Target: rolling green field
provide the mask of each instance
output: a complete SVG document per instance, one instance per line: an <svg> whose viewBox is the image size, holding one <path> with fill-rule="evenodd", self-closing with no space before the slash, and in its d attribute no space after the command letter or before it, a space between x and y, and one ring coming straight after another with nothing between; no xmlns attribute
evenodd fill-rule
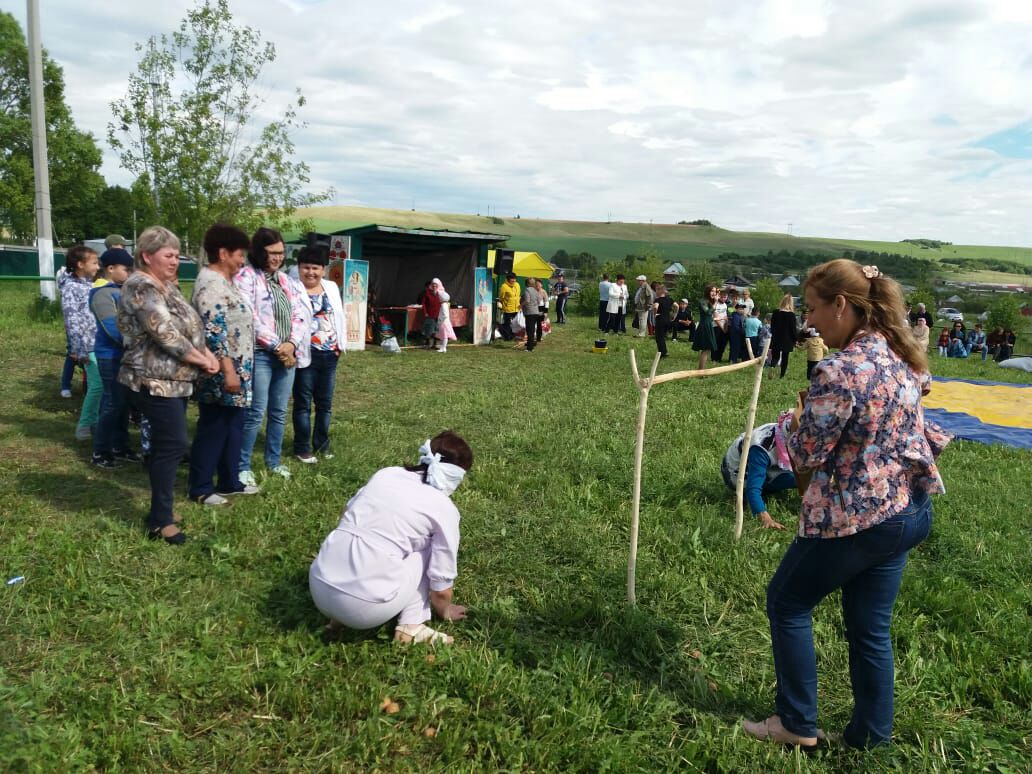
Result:
<svg viewBox="0 0 1032 774"><path fill-rule="evenodd" d="M861 250L898 253L935 261L952 257L1004 259L1032 266L1032 248L950 245L937 249L926 249L910 243L789 236L785 234L738 232L719 228L662 224L521 219L340 206L310 208L298 212L313 219L320 231L332 231L355 225L368 223L506 234L511 236L509 246L538 252L548 260L559 248L569 253L590 252L605 261L619 259L652 246L670 260L696 260L714 257L721 253L756 254L782 250L839 255L845 250Z"/></svg>
<svg viewBox="0 0 1032 774"><path fill-rule="evenodd" d="M939 459L949 493L936 498L933 534L910 558L896 612L896 738L893 746L865 754L834 747L811 758L742 737L738 721L771 713L774 681L763 593L792 534L760 530L750 520L739 543L732 541L733 501L719 477L720 458L743 424L752 378L744 374L658 386L652 393L645 461L637 609L624 600L636 396L628 365L628 347L650 360L654 344L616 337L607 355L590 354L593 321L576 317L528 354L505 345L347 355L340 367L332 429L335 458L310 467L295 464L291 482L265 480L262 494L217 510L179 501L191 541L180 549L146 540L142 524L149 490L137 465L106 472L87 466L88 445L72 440L78 402L57 395L65 341L61 324L27 322L32 285L0 286L0 579L25 576L19 585L0 585L0 771L144 770L467 771L1027 771L1032 754L1032 657L1029 646L1032 452L958 442ZM471 607L468 621L441 625L457 638L450 650L392 646L389 629L327 637L307 590L307 567L352 493L382 466L413 462L421 441L446 427L466 435L476 455L474 468L454 498L463 516L456 601ZM836 600L828 600L816 614L822 728L840 730L851 712L846 649ZM786 379L765 381L758 420L770 421L804 385L804 358L795 354ZM1007 381L1029 376L979 362L932 359L934 373ZM792 494L771 500L772 516L788 524L798 512L800 498ZM689 345L676 343L661 371L694 367ZM395 715L379 709L387 696L401 707Z"/></svg>

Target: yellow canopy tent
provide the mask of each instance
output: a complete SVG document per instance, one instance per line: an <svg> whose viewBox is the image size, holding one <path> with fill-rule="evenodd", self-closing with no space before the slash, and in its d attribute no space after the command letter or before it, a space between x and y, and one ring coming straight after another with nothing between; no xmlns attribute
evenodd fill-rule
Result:
<svg viewBox="0 0 1032 774"><path fill-rule="evenodd" d="M532 277L547 280L553 275L553 268L536 252L526 252L516 251L514 258L514 273L519 277ZM488 250L488 267L493 269L495 261L495 250Z"/></svg>

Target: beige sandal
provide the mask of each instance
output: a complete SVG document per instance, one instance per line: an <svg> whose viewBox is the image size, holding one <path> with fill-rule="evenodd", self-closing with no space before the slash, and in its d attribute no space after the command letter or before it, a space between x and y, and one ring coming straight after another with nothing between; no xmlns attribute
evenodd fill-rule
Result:
<svg viewBox="0 0 1032 774"><path fill-rule="evenodd" d="M449 645L453 643L452 637L423 624L398 624L395 630L394 641L402 644L427 643L432 645L443 644Z"/></svg>
<svg viewBox="0 0 1032 774"><path fill-rule="evenodd" d="M806 737L798 736L784 727L778 715L774 715L761 722L757 721L742 720L742 728L746 734L761 741L771 741L789 747L798 747L807 753L815 751L822 742L826 743L826 738L822 740L823 732L819 732L814 742L804 741Z"/></svg>

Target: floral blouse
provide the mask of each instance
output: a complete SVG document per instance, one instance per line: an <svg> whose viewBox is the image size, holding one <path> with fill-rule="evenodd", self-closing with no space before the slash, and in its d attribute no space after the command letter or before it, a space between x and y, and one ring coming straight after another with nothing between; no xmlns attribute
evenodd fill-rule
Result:
<svg viewBox="0 0 1032 774"><path fill-rule="evenodd" d="M253 381L254 331L253 314L235 285L218 272L206 267L200 270L195 283L191 303L198 313L203 324L208 348L220 360L230 357L242 387L236 394L224 391L225 376L222 371L202 378L197 387L197 398L199 402L243 408L251 406Z"/></svg>
<svg viewBox="0 0 1032 774"><path fill-rule="evenodd" d="M788 447L797 469L813 470L813 477L803 499L799 531L801 537L835 538L851 535L871 527L906 509L913 490L921 490L930 494L946 491L934 460L951 437L925 418L920 401L930 382L930 374L916 374L890 347L882 334L868 332L816 366L798 430L788 438Z"/></svg>
<svg viewBox="0 0 1032 774"><path fill-rule="evenodd" d="M245 301L253 312L256 347L268 351L274 350L284 340L277 334L275 314L275 300L264 273L246 263L234 278L234 283L240 291ZM276 272L279 284L291 305L291 328L288 340L295 345L295 350L300 348L303 342L310 334L301 305L307 301L299 296L296 287L284 273Z"/></svg>
<svg viewBox="0 0 1032 774"><path fill-rule="evenodd" d="M123 285L118 311L118 327L123 336L124 350L117 381L138 393L145 387L155 397L189 397L199 373L198 368L182 360L193 349L201 350L204 346L204 329L198 314L186 301L172 282L161 285L145 273L136 271Z"/></svg>

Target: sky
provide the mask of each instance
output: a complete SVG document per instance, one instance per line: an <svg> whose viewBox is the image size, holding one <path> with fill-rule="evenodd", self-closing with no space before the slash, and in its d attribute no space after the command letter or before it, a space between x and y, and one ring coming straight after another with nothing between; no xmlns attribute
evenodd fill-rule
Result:
<svg viewBox="0 0 1032 774"><path fill-rule="evenodd" d="M333 204L559 219L673 222L704 218L728 229L889 240L923 237L968 244L1032 245L1032 3L1027 0L590 0L421 0L230 0L235 21L258 29L278 50L258 85L266 100L259 120L274 121L297 87L309 100L299 115L308 125L294 134L298 157L311 165L313 190L334 189ZM175 0L155 4L108 0L40 0L43 44L65 71L68 103L79 126L94 133L105 151L103 173L111 184L132 182L105 141L110 102L122 96L139 57L133 45L176 28L192 3ZM25 3L0 0L0 6L25 24Z"/></svg>

